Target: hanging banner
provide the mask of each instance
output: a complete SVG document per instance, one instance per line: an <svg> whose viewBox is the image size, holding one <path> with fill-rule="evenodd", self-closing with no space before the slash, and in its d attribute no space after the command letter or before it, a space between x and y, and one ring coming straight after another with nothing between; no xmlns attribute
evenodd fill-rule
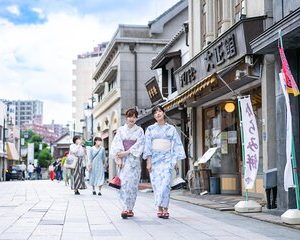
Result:
<svg viewBox="0 0 300 240"><path fill-rule="evenodd" d="M292 136L293 138L292 131L292 117L291 113L290 102L287 89L288 87L286 83L285 74L281 72L279 75L281 86L285 99L287 112L286 113L286 164L284 174L284 188L287 192L289 187L294 187L292 164L292 158L291 160L292 152Z"/></svg>
<svg viewBox="0 0 300 240"><path fill-rule="evenodd" d="M298 96L300 93L297 85L289 67L289 65L287 59L285 55L284 50L281 46L279 49L280 58L282 63L282 69L285 79L284 77L287 92L290 93L291 93L295 96Z"/></svg>
<svg viewBox="0 0 300 240"><path fill-rule="evenodd" d="M245 189L252 189L254 185L257 173L259 162L259 141L258 130L255 116L253 110L251 102L250 96L238 99L240 104L241 115L242 125L243 136L244 150L244 179Z"/></svg>
<svg viewBox="0 0 300 240"><path fill-rule="evenodd" d="M34 161L34 143L28 143L27 158L27 160L28 166L31 162L33 165Z"/></svg>

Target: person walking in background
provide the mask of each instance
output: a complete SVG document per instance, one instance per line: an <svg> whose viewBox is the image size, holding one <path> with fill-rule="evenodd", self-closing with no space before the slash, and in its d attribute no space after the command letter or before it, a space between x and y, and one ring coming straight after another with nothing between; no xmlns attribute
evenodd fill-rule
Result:
<svg viewBox="0 0 300 240"><path fill-rule="evenodd" d="M155 204L158 208L157 216L160 218L169 218L169 214L168 210L170 194L172 171L177 164L177 160L181 160L186 157L184 149L179 135L175 127L165 122L165 113L163 107L157 106L152 109L152 113L156 121L156 123L148 127L145 134L145 146L143 158L147 160L147 168L150 174L151 183L153 188L155 200Z"/></svg>
<svg viewBox="0 0 300 240"><path fill-rule="evenodd" d="M68 186L70 181L71 181L72 177L71 179L71 169L65 168L65 162L67 158L68 152L65 152L63 157L61 159L61 163L63 175L63 179L65 183L65 186Z"/></svg>
<svg viewBox="0 0 300 240"><path fill-rule="evenodd" d="M61 163L61 159L57 159L54 164L56 176L56 180L59 181L61 181L62 177L62 172Z"/></svg>
<svg viewBox="0 0 300 240"><path fill-rule="evenodd" d="M54 168L53 164L51 164L48 169L49 171L49 176L52 182L55 178L55 166Z"/></svg>
<svg viewBox="0 0 300 240"><path fill-rule="evenodd" d="M35 167L36 175L36 179L39 180L41 179L41 168L38 164L36 168Z"/></svg>
<svg viewBox="0 0 300 240"><path fill-rule="evenodd" d="M85 151L81 144L82 141L80 136L75 135L73 138L73 144L70 145L70 149L69 154L73 155L73 156L78 158L77 165L76 163L75 169L71 169L72 181L71 189L73 189L75 194L75 195L79 195L79 189L86 189L86 185L84 180L83 167L83 161L85 156Z"/></svg>
<svg viewBox="0 0 300 240"><path fill-rule="evenodd" d="M89 149L89 162L88 166L89 174L89 184L92 186L93 190L93 195L97 195L96 194L95 188L98 187L99 189L98 196L102 195L101 193L101 189L104 183L104 167L106 159L104 146L103 148L102 143L102 139L99 137L95 137L94 141L94 145L93 147Z"/></svg>
<svg viewBox="0 0 300 240"><path fill-rule="evenodd" d="M23 161L21 165L22 176L22 180L25 180L26 176L25 178L26 166Z"/></svg>
<svg viewBox="0 0 300 240"><path fill-rule="evenodd" d="M32 180L33 173L34 171L34 167L32 163L30 163L27 168L28 175L30 180Z"/></svg>
<svg viewBox="0 0 300 240"><path fill-rule="evenodd" d="M133 217L134 215L133 210L136 200L141 171L140 157L143 151L144 147L144 133L143 129L135 124L138 116L138 112L134 109L129 109L126 113L126 124L118 129L116 134L112 142L110 153L110 158L115 160L118 168L120 168L120 172L119 176L121 180L121 187L119 193L119 195L123 210L121 214L121 218Z"/></svg>

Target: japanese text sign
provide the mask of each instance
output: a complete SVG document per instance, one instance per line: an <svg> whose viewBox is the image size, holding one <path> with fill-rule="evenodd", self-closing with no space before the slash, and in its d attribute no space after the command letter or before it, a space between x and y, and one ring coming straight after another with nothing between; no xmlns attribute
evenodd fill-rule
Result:
<svg viewBox="0 0 300 240"><path fill-rule="evenodd" d="M257 125L255 115L252 106L250 96L246 96L248 97L240 98L239 100L241 112L241 116L243 136L242 140L244 144L244 179L245 189L252 189L254 185L257 173L259 162L259 139Z"/></svg>

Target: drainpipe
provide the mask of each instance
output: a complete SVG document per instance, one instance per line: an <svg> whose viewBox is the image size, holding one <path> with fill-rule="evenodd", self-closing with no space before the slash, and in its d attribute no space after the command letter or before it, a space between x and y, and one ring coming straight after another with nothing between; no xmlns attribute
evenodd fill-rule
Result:
<svg viewBox="0 0 300 240"><path fill-rule="evenodd" d="M129 49L130 51L134 56L134 92L135 90L134 97L134 104L136 108L138 104L138 91L137 87L138 83L137 80L138 82L137 75L137 53L135 49L136 47L136 43L133 43L129 45Z"/></svg>

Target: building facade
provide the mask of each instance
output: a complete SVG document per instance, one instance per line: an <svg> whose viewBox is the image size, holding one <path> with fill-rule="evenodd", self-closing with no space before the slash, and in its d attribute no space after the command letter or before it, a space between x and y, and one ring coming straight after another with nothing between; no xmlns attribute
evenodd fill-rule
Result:
<svg viewBox="0 0 300 240"><path fill-rule="evenodd" d="M11 110L11 106L6 102L0 101L0 158L1 156L0 165L0 174L1 172L0 180L3 181L6 179L5 174L7 169L11 166L19 163L20 159L20 128L15 124L14 117L15 117Z"/></svg>
<svg viewBox="0 0 300 240"><path fill-rule="evenodd" d="M97 96L92 114L94 118L94 133L102 137L106 149L108 152L112 140L116 132L117 128L125 123L125 113L128 108L136 107L140 113L152 106L144 84L154 75L150 68L152 60L162 49L187 19L187 1L182 0L153 21L149 22L148 26L124 25L120 25L101 58L93 75L93 79L97 83L93 93ZM109 174L111 178L115 173L115 165L114 161L110 161L109 166ZM156 78L159 75L155 74Z"/></svg>
<svg viewBox="0 0 300 240"><path fill-rule="evenodd" d="M36 122L37 123L42 124L43 120L43 102L38 100L0 100L4 102L5 102L8 106L10 117L11 115L10 121L18 126L22 126L23 124Z"/></svg>
<svg viewBox="0 0 300 240"><path fill-rule="evenodd" d="M102 43L95 47L92 52L88 52L84 54L78 55L76 60L73 61L74 69L73 69L72 92L72 115L75 125L75 132L83 132L83 127L85 127L85 118L84 109L87 108L89 102L92 101L92 93L94 86L94 82L90 80L92 75L96 68L96 64L98 63L101 56L107 44L108 43Z"/></svg>
<svg viewBox="0 0 300 240"><path fill-rule="evenodd" d="M191 159L186 167L193 168L192 164L210 148L218 147L217 152L207 165L201 167L203 172L209 170L211 175L220 179L220 193L225 194L243 194L243 169L240 133L240 125L237 107L237 96L250 95L257 120L260 140L262 136L263 121L261 81L263 74L261 66L264 60L261 56L253 54L249 42L262 33L266 22L270 21L268 14L272 8L271 1L254 1L234 0L207 1L189 0L189 23L185 30L188 37L189 53L189 59L174 71L174 78L176 83L177 93L163 105L168 112L181 111L183 120L185 114L188 124L182 127L188 134L188 142L187 146ZM254 189L250 190L250 195L263 197L264 193L263 184L263 177L264 163L262 150L259 157L258 174ZM225 110L228 102L235 108L230 111ZM265 149L261 141L260 141L260 149Z"/></svg>
<svg viewBox="0 0 300 240"><path fill-rule="evenodd" d="M300 2L296 0L286 1L273 0L271 12L273 17L272 21L267 22L265 31L259 36L251 42L251 47L254 53L260 55L264 58L263 67L262 87L263 103L263 143L265 147L264 152L264 169L277 168L278 194L278 204L279 209L284 210L288 208L296 208L295 199L295 193L292 187L287 193L284 189L284 172L286 161L286 118L286 109L284 96L280 86L279 76L282 66L278 50L279 42L279 33L281 33L283 46L288 63L296 83L299 88L300 80L300 70L299 66L300 56ZM290 100L292 116L293 134L296 152L297 168L300 166L299 130L300 122L299 114L300 104L299 97L290 96Z"/></svg>

